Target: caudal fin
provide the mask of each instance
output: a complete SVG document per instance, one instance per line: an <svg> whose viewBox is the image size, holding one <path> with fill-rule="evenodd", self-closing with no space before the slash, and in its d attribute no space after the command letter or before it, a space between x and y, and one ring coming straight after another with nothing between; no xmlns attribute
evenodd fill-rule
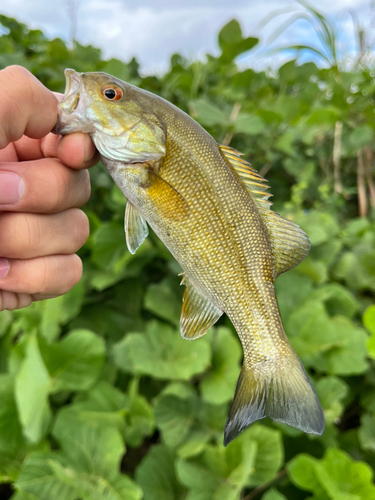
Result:
<svg viewBox="0 0 375 500"><path fill-rule="evenodd" d="M292 352L289 361L279 369L275 366L268 366L269 369L259 370L248 368L244 363L238 380L234 398L230 409L225 429L224 440L224 446L227 445L250 425L254 422L267 416L274 420L284 423L308 433L322 435L324 428L324 416L319 400L303 367L296 354Z"/></svg>

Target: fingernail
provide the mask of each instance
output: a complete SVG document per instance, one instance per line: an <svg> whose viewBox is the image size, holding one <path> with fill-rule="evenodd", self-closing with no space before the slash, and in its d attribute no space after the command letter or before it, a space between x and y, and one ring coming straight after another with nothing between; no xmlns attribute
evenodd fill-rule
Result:
<svg viewBox="0 0 375 500"><path fill-rule="evenodd" d="M7 171L2 171L0 174L0 204L13 204L19 201L22 197L24 193L25 189L25 185L24 181L21 176L13 172Z"/></svg>
<svg viewBox="0 0 375 500"><path fill-rule="evenodd" d="M84 145L84 161L87 162L91 160L94 157L95 153L95 149L93 146L92 141L89 135L87 134L85 134Z"/></svg>
<svg viewBox="0 0 375 500"><path fill-rule="evenodd" d="M9 262L6 258L0 258L0 278L4 278L7 276L10 267Z"/></svg>

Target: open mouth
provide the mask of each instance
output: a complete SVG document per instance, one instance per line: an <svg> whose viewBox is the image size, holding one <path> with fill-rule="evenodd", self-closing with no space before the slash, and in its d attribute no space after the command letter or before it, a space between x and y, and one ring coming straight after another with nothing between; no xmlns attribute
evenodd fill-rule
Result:
<svg viewBox="0 0 375 500"><path fill-rule="evenodd" d="M66 80L66 87L64 96L58 107L58 117L56 125L52 131L53 133L62 135L69 131L74 121L73 112L77 109L82 91L82 74L70 69L66 69L64 73Z"/></svg>
<svg viewBox="0 0 375 500"><path fill-rule="evenodd" d="M66 80L66 85L64 99L60 102L59 107L62 111L70 115L77 107L82 89L82 74L75 71L71 69L66 69L64 72Z"/></svg>

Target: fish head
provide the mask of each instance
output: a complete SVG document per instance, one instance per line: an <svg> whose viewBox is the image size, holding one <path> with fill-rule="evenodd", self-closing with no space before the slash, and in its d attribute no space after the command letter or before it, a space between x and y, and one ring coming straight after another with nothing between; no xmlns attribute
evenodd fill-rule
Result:
<svg viewBox="0 0 375 500"><path fill-rule="evenodd" d="M147 106L147 100L141 98L141 90L121 80L102 72L84 73L79 73L71 69L66 69L64 74L66 78L66 87L64 96L59 105L58 121L53 131L55 134L65 135L77 132L89 133L101 155L111 160L130 163L160 159L165 153L165 137L164 128L151 106Z"/></svg>

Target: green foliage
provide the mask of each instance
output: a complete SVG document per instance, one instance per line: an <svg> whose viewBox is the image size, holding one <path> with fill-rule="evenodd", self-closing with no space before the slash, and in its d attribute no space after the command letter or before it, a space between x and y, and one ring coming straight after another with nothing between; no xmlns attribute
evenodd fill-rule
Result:
<svg viewBox="0 0 375 500"><path fill-rule="evenodd" d="M175 53L169 70L161 77L141 77L136 61L103 60L99 49L76 44L71 50L61 39L49 40L38 30L32 30L12 19L0 15L0 68L10 64L23 64L53 91L64 91L63 69L70 66L80 71L106 71L166 98L197 119L219 141L237 148L269 180L276 210L301 226L311 238L312 248L308 258L295 269L279 277L275 284L286 333L312 378L325 413L326 429L322 437L303 435L300 431L266 420L252 426L225 449L222 444L224 426L240 368L242 347L226 316L202 338L190 343L179 335L179 318L183 291L177 276L182 270L153 233L133 256L126 250L123 226L125 200L101 164L91 170L92 196L85 209L90 221L91 235L80 253L84 263L84 280L65 296L37 303L24 310L0 313L0 483L10 486L4 498L15 500L94 500L98 499L234 500L247 497L268 500L296 500L307 497L316 500L358 500L375 498L372 482L375 463L375 243L373 159L375 130L373 69L356 64L351 71L340 68L334 29L311 8L308 17L321 32L322 54L329 66L324 70L312 63L298 65L295 59L283 65L276 76L237 67L236 58L256 45L258 39L244 36L237 21L231 21L219 33L220 56L208 55L206 61L189 61Z"/></svg>

